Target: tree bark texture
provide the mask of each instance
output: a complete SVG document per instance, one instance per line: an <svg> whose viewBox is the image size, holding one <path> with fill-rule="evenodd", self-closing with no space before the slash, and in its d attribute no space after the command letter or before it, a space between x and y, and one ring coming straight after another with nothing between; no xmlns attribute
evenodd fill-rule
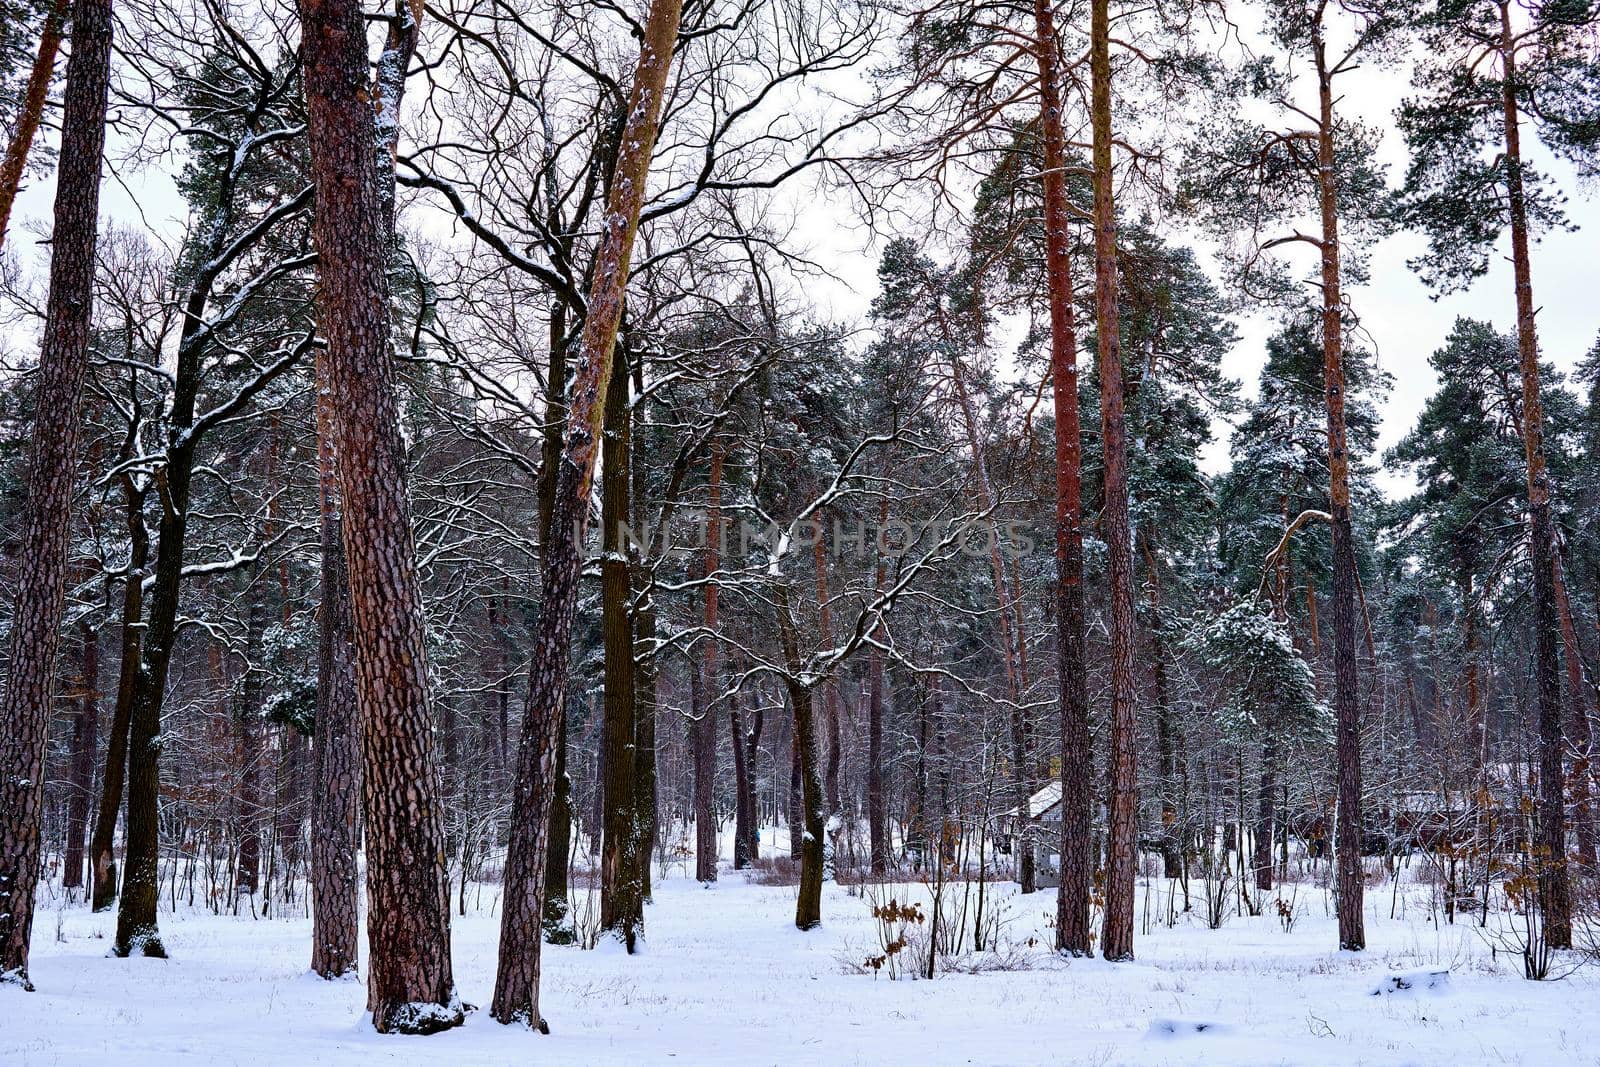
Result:
<svg viewBox="0 0 1600 1067"><path fill-rule="evenodd" d="M19 569L10 636L9 672L0 701L0 978L30 987L27 969L39 859L45 754L65 593L66 563L83 382L89 358L99 194L112 29L110 0L80 0L75 9L67 80L46 315L34 396L35 416L18 559Z"/></svg>
<svg viewBox="0 0 1600 1067"><path fill-rule="evenodd" d="M1057 30L1049 0L1034 0L1034 47L1039 73L1044 170L1042 182L1051 331L1051 372L1054 400L1056 486L1055 527L1058 710L1061 750L1062 824L1056 934L1056 949L1078 956L1091 953L1090 898L1093 887L1093 861L1090 850L1093 772L1086 685L1084 639L1083 556L1081 522L1081 427L1078 398L1077 343L1068 228L1069 212L1065 176L1066 148L1059 80Z"/></svg>
<svg viewBox="0 0 1600 1067"><path fill-rule="evenodd" d="M613 362L611 383L606 396L602 450L602 625L604 641L604 709L602 731L603 850L601 860L601 922L603 930L616 937L631 954L643 929L643 897L639 879L636 744L635 644L630 613L631 571L621 527L629 521L631 422L626 361L618 359Z"/></svg>
<svg viewBox="0 0 1600 1067"><path fill-rule="evenodd" d="M313 738L314 776L311 823L312 971L327 980L357 973L360 887L357 855L360 845L361 747L351 641L348 578L344 560L333 426L332 393L327 384L326 356L320 352L316 363L321 565L316 719Z"/></svg>
<svg viewBox="0 0 1600 1067"><path fill-rule="evenodd" d="M390 342L388 259L390 230L374 162L375 123L362 9L354 0L306 0L300 5L310 148L316 196L314 238L319 260L319 315L324 336L341 500L341 530L348 575L362 759L363 817L366 844L369 948L368 1007L376 1030L429 1033L461 1024L463 1017L451 970L449 905L439 776L432 740L425 643L416 575L403 441L400 437Z"/></svg>
<svg viewBox="0 0 1600 1067"><path fill-rule="evenodd" d="M1123 372L1120 338L1118 275L1112 165L1110 34L1107 0L1093 0L1091 24L1091 55L1096 288L1095 295L1104 461L1104 503L1101 525L1107 547L1110 593L1111 714L1106 891L1101 950L1107 960L1133 959L1134 894L1137 854L1136 716L1133 655L1136 626L1128 495L1127 434L1124 419Z"/></svg>

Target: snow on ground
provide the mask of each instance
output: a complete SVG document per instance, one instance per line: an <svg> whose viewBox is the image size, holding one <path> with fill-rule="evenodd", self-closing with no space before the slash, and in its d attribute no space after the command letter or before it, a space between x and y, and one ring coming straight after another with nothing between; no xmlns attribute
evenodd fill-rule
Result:
<svg viewBox="0 0 1600 1067"><path fill-rule="evenodd" d="M363 1018L362 984L326 983L307 975L309 919L215 916L195 910L161 914L170 961L104 958L115 918L78 907L38 914L32 959L36 993L0 986L0 1063L8 1067L106 1062L135 1065L348 1063L454 1065L1072 1064L1341 1065L1600 1064L1600 971L1582 971L1561 982L1530 983L1467 926L1436 928L1417 898L1393 921L1389 891L1368 894L1370 951L1359 956L1331 951L1335 927L1315 889L1299 889L1303 918L1286 934L1275 915L1235 918L1213 931L1195 917L1139 934L1135 964L1059 960L1046 950L1055 892L1006 899L1006 937L1031 969L891 981L852 968L878 947L869 904L840 885L826 887L823 930L803 935L792 927L793 887L756 885L726 870L717 886L705 889L678 873L659 885L647 916L648 952L632 959L615 949L545 948L543 1005L554 1032L548 1037L500 1026L479 1010L462 1029L426 1038L377 1036ZM453 920L455 974L464 1000L483 1006L491 998L497 930L492 887L485 887L483 910ZM1451 971L1440 986L1373 995L1395 973Z"/></svg>

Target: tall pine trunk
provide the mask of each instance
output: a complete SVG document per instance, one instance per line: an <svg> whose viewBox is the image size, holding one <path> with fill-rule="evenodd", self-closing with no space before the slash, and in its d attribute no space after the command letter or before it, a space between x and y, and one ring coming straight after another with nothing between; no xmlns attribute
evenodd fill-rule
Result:
<svg viewBox="0 0 1600 1067"><path fill-rule="evenodd" d="M100 180L112 30L109 0L80 0L75 9L66 90L45 327L38 368L28 479L17 558L19 565L10 636L9 673L0 702L0 981L15 981L30 989L27 966L37 880L44 787L44 763L65 594L65 574L82 389L89 356Z"/></svg>
<svg viewBox="0 0 1600 1067"><path fill-rule="evenodd" d="M1345 381L1332 78L1319 25L1313 40L1319 82L1318 165L1322 307L1321 320L1330 485L1330 514L1332 530L1333 614L1337 775L1335 894L1340 948L1361 951L1365 946L1361 845L1361 715L1357 673L1356 564L1353 541L1345 401Z"/></svg>
<svg viewBox="0 0 1600 1067"><path fill-rule="evenodd" d="M351 647L348 582L343 553L333 429L332 395L327 385L326 354L319 353L316 363L321 565L317 702L314 736L314 777L311 825L312 971L327 980L357 973L358 943L361 747Z"/></svg>
<svg viewBox="0 0 1600 1067"><path fill-rule="evenodd" d="M1107 960L1133 959L1134 893L1137 852L1136 740L1134 665L1135 618L1128 493L1127 451L1118 299L1119 295L1112 165L1112 114L1108 0L1093 0L1091 34L1094 217L1096 280L1095 298L1104 464L1104 502L1101 525L1107 547L1110 593L1111 715L1106 889L1101 951Z"/></svg>
<svg viewBox="0 0 1600 1067"><path fill-rule="evenodd" d="M1556 600L1554 584L1555 554L1533 294L1517 88L1516 44L1508 3L1500 3L1504 138L1522 396L1522 426L1526 465L1535 657L1534 661L1539 737L1539 795L1537 805L1538 893L1546 943L1553 949L1570 949L1572 940L1571 896L1566 847L1564 749Z"/></svg>
<svg viewBox="0 0 1600 1067"><path fill-rule="evenodd" d="M1066 149L1057 61L1058 37L1049 0L1034 0L1034 46L1039 73L1044 160L1043 191L1047 275L1051 328L1051 376L1054 398L1056 491L1055 534L1058 711L1061 749L1062 827L1056 934L1056 949L1085 956L1091 952L1090 907L1093 862L1090 854L1092 762L1085 675L1081 513L1081 452L1074 292L1067 227L1069 216L1065 175Z"/></svg>
<svg viewBox="0 0 1600 1067"><path fill-rule="evenodd" d="M390 292L386 271L391 231L374 162L377 137L367 76L368 60L362 8L352 0L304 0L300 7L310 146L317 207L313 231L319 262L318 307L333 407L334 449L340 475L342 538L348 572L357 702L361 731L368 904L369 942L368 1008L378 1031L431 1033L462 1022L450 960L450 924L439 776L432 742L425 643L414 556L404 448L399 429L390 341Z"/></svg>

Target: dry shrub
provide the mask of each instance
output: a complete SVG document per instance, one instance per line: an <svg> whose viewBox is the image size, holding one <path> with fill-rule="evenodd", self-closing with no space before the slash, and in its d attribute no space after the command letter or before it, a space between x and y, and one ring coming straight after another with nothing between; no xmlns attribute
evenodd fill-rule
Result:
<svg viewBox="0 0 1600 1067"><path fill-rule="evenodd" d="M800 878L800 860L786 856L770 856L755 861L751 864L749 880L752 884L767 886L798 886Z"/></svg>
<svg viewBox="0 0 1600 1067"><path fill-rule="evenodd" d="M892 897L885 904L872 899L872 912L878 937L878 952L868 955L862 965L864 970L868 970L875 975L884 971L891 981L905 974L915 977L915 968L901 957L911 945L908 935L914 927L920 927L927 919L919 904L903 903Z"/></svg>
<svg viewBox="0 0 1600 1067"><path fill-rule="evenodd" d="M1031 938L1021 942L1004 939L985 951L975 951L959 956L946 958L941 964L946 972L975 974L1032 970L1040 957L1035 940Z"/></svg>

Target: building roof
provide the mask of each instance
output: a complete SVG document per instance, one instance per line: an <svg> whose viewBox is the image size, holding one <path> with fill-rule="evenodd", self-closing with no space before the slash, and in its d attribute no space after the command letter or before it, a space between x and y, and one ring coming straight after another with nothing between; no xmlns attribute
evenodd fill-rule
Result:
<svg viewBox="0 0 1600 1067"><path fill-rule="evenodd" d="M1062 791L1061 782L1056 779L1032 795L1028 802L1029 818L1037 819L1059 808ZM1014 807L1000 813L1000 818L1014 818L1018 810Z"/></svg>

